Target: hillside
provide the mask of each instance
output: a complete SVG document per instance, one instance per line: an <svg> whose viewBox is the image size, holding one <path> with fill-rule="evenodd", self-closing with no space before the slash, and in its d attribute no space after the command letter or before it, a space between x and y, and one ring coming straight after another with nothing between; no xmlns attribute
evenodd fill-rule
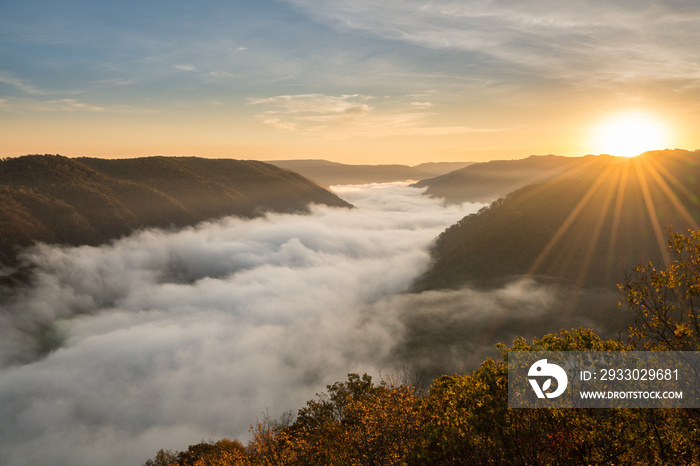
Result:
<svg viewBox="0 0 700 466"><path fill-rule="evenodd" d="M440 176L456 170L458 170L473 164L475 162L427 162L416 165L411 168L430 173L433 176Z"/></svg>
<svg viewBox="0 0 700 466"><path fill-rule="evenodd" d="M324 186L329 186L339 184L356 184L379 183L412 180L419 180L436 176L464 166L467 162L454 162L422 164L415 167L404 165L357 165L337 163L324 160L278 160L267 162L282 168L288 169L298 173Z"/></svg>
<svg viewBox="0 0 700 466"><path fill-rule="evenodd" d="M333 194L297 174L262 162L225 159L162 157L111 160L92 158L72 159L56 155L30 155L0 160L0 264L14 264L18 249L37 241L75 245L84 244L98 244L144 227L164 227L189 225L208 219L229 215L251 217L266 211L287 212L305 211L310 203L344 207L351 206Z"/></svg>
<svg viewBox="0 0 700 466"><path fill-rule="evenodd" d="M433 249L434 265L415 285L416 290L455 288L468 284L483 287L497 286L518 276L534 275L567 285L609 288L622 279L631 266L650 261L663 264L665 228L673 225L673 231L683 232L690 228L696 228L700 219L700 151L667 150L647 153L632 159L604 156L588 156L580 167L540 184L524 187L493 203L479 212L466 217L441 234Z"/></svg>
<svg viewBox="0 0 700 466"><path fill-rule="evenodd" d="M547 156L531 156L525 159L515 160L499 160L481 163L475 163L462 168L437 177L422 180L412 186L423 188L427 188L426 195L443 198L450 202L458 203L467 202L490 202L524 186L545 181L575 168L587 158L583 157L575 158L549 155Z"/></svg>

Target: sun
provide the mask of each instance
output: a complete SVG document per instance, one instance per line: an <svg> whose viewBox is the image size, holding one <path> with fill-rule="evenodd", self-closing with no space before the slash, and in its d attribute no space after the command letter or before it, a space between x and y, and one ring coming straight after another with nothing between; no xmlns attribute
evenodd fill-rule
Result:
<svg viewBox="0 0 700 466"><path fill-rule="evenodd" d="M647 151L667 148L668 132L664 124L651 115L638 112L631 112L614 116L600 124L596 129L594 137L595 152L627 157L633 157Z"/></svg>

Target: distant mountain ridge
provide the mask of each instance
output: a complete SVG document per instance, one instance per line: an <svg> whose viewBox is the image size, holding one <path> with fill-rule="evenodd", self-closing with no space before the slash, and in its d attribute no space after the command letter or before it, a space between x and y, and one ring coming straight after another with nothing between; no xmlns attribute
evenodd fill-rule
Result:
<svg viewBox="0 0 700 466"><path fill-rule="evenodd" d="M343 184L361 184L393 182L411 180L420 180L449 172L470 164L472 162L438 162L421 164L413 167L406 165L395 164L373 165L361 165L345 164L316 159L308 159L306 160L276 160L267 162L277 166L294 171L324 186Z"/></svg>
<svg viewBox="0 0 700 466"><path fill-rule="evenodd" d="M614 288L616 282L621 281L629 268L650 261L661 264L665 261L665 228L672 227L675 232L698 228L700 215L700 151L667 150L646 153L632 159L607 156L590 156L578 160L579 166L539 184L526 186L507 195L477 213L464 218L441 234L433 249L434 266L414 284L416 290L456 288L466 285L490 288L525 275L537 276L572 286Z"/></svg>
<svg viewBox="0 0 700 466"><path fill-rule="evenodd" d="M84 244L98 244L145 227L179 227L218 217L230 215L253 217L266 211L285 212L307 211L310 203L341 207L352 207L348 203L300 175L263 162L189 157L152 157L128 159L69 158L57 155L30 155L0 160L0 264L14 264L18 248L29 246L35 241L75 245Z"/></svg>
<svg viewBox="0 0 700 466"><path fill-rule="evenodd" d="M527 185L545 181L577 167L585 157L568 157L551 155L541 156L534 155L524 159L508 160L497 160L480 163L475 163L440 176L422 180L412 186L420 188L427 188L425 194L429 196L443 198L449 202L457 203L470 202L490 202L504 196L513 191Z"/></svg>

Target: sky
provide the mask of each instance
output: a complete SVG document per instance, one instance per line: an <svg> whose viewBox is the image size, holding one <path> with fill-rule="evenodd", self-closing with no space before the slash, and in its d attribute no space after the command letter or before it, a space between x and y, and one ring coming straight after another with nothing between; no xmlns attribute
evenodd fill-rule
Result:
<svg viewBox="0 0 700 466"><path fill-rule="evenodd" d="M187 155L261 160L319 158L347 163L391 163L414 164L433 161L476 161L523 158L534 154L583 155L601 150L595 135L600 123L630 111L652 116L668 130L659 148L700 148L700 47L700 4L694 0L529 0L382 0L120 1L0 1L0 157L35 153L57 153L69 156L130 157L156 155Z"/></svg>

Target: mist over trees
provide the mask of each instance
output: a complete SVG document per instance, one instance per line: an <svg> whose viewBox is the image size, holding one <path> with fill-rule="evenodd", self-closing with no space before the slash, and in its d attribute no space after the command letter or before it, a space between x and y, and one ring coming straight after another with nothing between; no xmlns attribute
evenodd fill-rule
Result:
<svg viewBox="0 0 700 466"><path fill-rule="evenodd" d="M616 285L624 280L627 272L640 263L666 264L670 257L663 242L667 231L683 232L700 224L700 206L697 194L700 190L700 152L675 150L652 152L633 158L594 156L578 158L569 170L545 182L521 188L492 203L478 212L465 217L439 235L432 249L432 266L413 284L413 290L420 299L441 291L445 297L448 289L461 298L450 314L434 311L407 313L408 337L400 350L407 355L418 352L419 343L429 338L442 342L446 355L458 354L466 362L477 347L485 349L486 340L509 341L519 335L530 338L560 329L582 326L593 329L604 338L617 335L619 329L633 324L632 316L616 309L618 291ZM527 301L520 299L527 290L548 293ZM473 298L486 295L497 297L498 306ZM490 318L464 310L475 306Z"/></svg>
<svg viewBox="0 0 700 466"><path fill-rule="evenodd" d="M445 228L479 206L447 206L404 184L336 187L336 193L357 207L352 209L314 205L306 215L270 213L254 219L227 217L176 230L147 229L99 246L62 247L46 245L31 248L22 257L31 263L31 282L2 298L0 318L0 447L8 464L90 465L95 464L141 464L159 448L180 449L204 439L218 439L228 436L247 441L249 424L267 409L275 416L302 405L329 382L343 380L348 372L369 373L377 380L378 372L398 366L391 350L404 333L397 299L428 264L427 245Z"/></svg>
<svg viewBox="0 0 700 466"><path fill-rule="evenodd" d="M435 245L433 267L413 288L418 292L469 285L491 290L524 276L576 289L621 289L623 307L617 311L631 327L618 326L618 337L605 339L588 327L565 330L530 339L515 338L510 346L500 344L501 357L484 361L479 368L466 375L437 376L426 393L409 381L384 380L377 384L368 375L349 374L348 380L331 385L297 413L278 420L267 418L251 427L255 437L245 446L236 444L237 460L223 464L694 464L700 461L700 417L691 409L641 410L607 409L554 410L550 409L512 410L507 408L507 351L561 351L698 350L700 292L698 287L700 264L700 233L696 230L699 218L698 199L700 172L697 152L663 151L632 159L590 157L581 165L540 184L523 187L445 230ZM170 460L161 464L183 464L183 453L159 452ZM195 464L217 464L214 455ZM210 453L220 447L210 442Z"/></svg>
<svg viewBox="0 0 700 466"><path fill-rule="evenodd" d="M411 167L406 165L393 164L389 165L352 165L322 160L277 160L267 162L274 165L294 171L324 186L328 186L340 184L358 184L400 182L408 180L421 180L448 173L471 164L467 162L440 162L426 163Z"/></svg>
<svg viewBox="0 0 700 466"><path fill-rule="evenodd" d="M128 159L69 158L56 155L29 155L0 160L0 263L14 266L18 250L38 241L74 245L86 244L95 245L147 227L181 227L209 219L230 215L252 217L268 211L281 212L304 212L311 203L349 208L348 203L299 175L262 162L188 157L155 157Z"/></svg>
<svg viewBox="0 0 700 466"><path fill-rule="evenodd" d="M226 439L201 443L179 452L161 450L147 465L266 464L449 464L502 463L529 464L563 462L574 464L687 463L700 461L697 444L698 421L691 411L513 411L507 409L506 346L491 347L494 359L483 360L483 344L511 340L513 349L614 350L698 348L698 233L673 233L698 226L698 152L663 151L628 160L603 156L582 158L542 183L523 187L447 229L435 243L432 268L413 287L414 293L399 294L415 276L411 268L428 262L423 249L393 268L400 277L392 291L368 289L368 301L347 299L339 313L356 335L377 333L372 320L382 320L383 346L361 348L365 352L382 353L385 361L408 361L427 371L432 381L429 390L403 375L374 379L358 371L331 385L297 412L276 419L265 416L252 426L250 443ZM73 244L96 244L146 226L175 227L222 215L256 216L265 211L304 212L310 202L346 207L350 205L294 173L256 162L158 157L128 160L68 159L58 156L30 156L17 159L28 165L0 163L1 227L18 246L36 240ZM323 312L310 309L341 282L339 275L357 274L358 285L376 268L378 240L367 234L338 230L316 235L296 226L293 238L279 238L270 254L285 255L274 282L272 269L262 267L240 288L234 279L247 273L246 266L220 254L220 249L161 248L143 279L128 279L158 286L159 293L111 289L101 263L86 271L65 263L65 254L54 251L49 262L70 275L55 280L47 274L42 277L66 308L42 301L33 310L49 323L23 332L32 337L31 355L13 361L36 361L61 349L71 349L58 320L100 313L148 316L177 289L177 301L185 307L213 306L207 292L215 291L236 314L251 288L276 290L304 284L299 277L308 273L316 288L286 314L286 301L267 307L254 304L248 317L257 322L267 312L272 319L261 327L288 331L292 316L305 315L321 329L328 322ZM338 235L352 235L355 242L338 245L340 257L364 259L346 270L347 261L329 262ZM568 287L586 293L575 315L562 311ZM239 243L227 238L223 244L236 250L235 260L258 260L247 253L252 238ZM151 256L152 245L166 241L154 232L145 244L130 243L136 255ZM610 311L618 297L615 284L620 282L629 310ZM395 223L374 220L370 229L378 235ZM22 416L27 405L7 405L6 416ZM23 309L22 299L34 297L28 289L13 300L11 309ZM459 362L475 370L467 375L448 375ZM203 238L218 235L213 231L184 231L182 236ZM577 327L581 321L599 324L543 335L553 329ZM346 361L348 350L338 343L336 360ZM118 265L123 258L115 247L109 263ZM49 247L37 252L37 260L49 259ZM419 218L394 219L404 228ZM346 298L356 292L352 280L346 284ZM320 377L311 364L303 376ZM327 265L322 278L311 265ZM204 323L197 315L188 326ZM395 242L406 241L392 229ZM290 370L299 371L289 355ZM84 259L97 252L83 250Z"/></svg>
<svg viewBox="0 0 700 466"><path fill-rule="evenodd" d="M696 320L699 309L698 271L700 267L700 232L693 231L686 234L670 234L667 243L672 260L667 267L640 266L620 285L626 310L635 316L637 322L624 337L604 340L590 329L581 328L561 331L528 341L522 338L515 339L510 347L500 344L501 358L485 360L479 368L466 375L447 375L434 379L428 393L422 393L409 381L393 378L376 383L367 375L349 374L347 381L327 386L327 390L298 411L295 419L290 413L277 420L267 417L251 427L254 436L247 445L227 439L190 446L185 452L159 451L145 466L313 464L345 465L494 464L696 464L700 458L700 417L694 409L508 409L507 368L508 351L627 351L642 348L649 350L700 350Z"/></svg>

